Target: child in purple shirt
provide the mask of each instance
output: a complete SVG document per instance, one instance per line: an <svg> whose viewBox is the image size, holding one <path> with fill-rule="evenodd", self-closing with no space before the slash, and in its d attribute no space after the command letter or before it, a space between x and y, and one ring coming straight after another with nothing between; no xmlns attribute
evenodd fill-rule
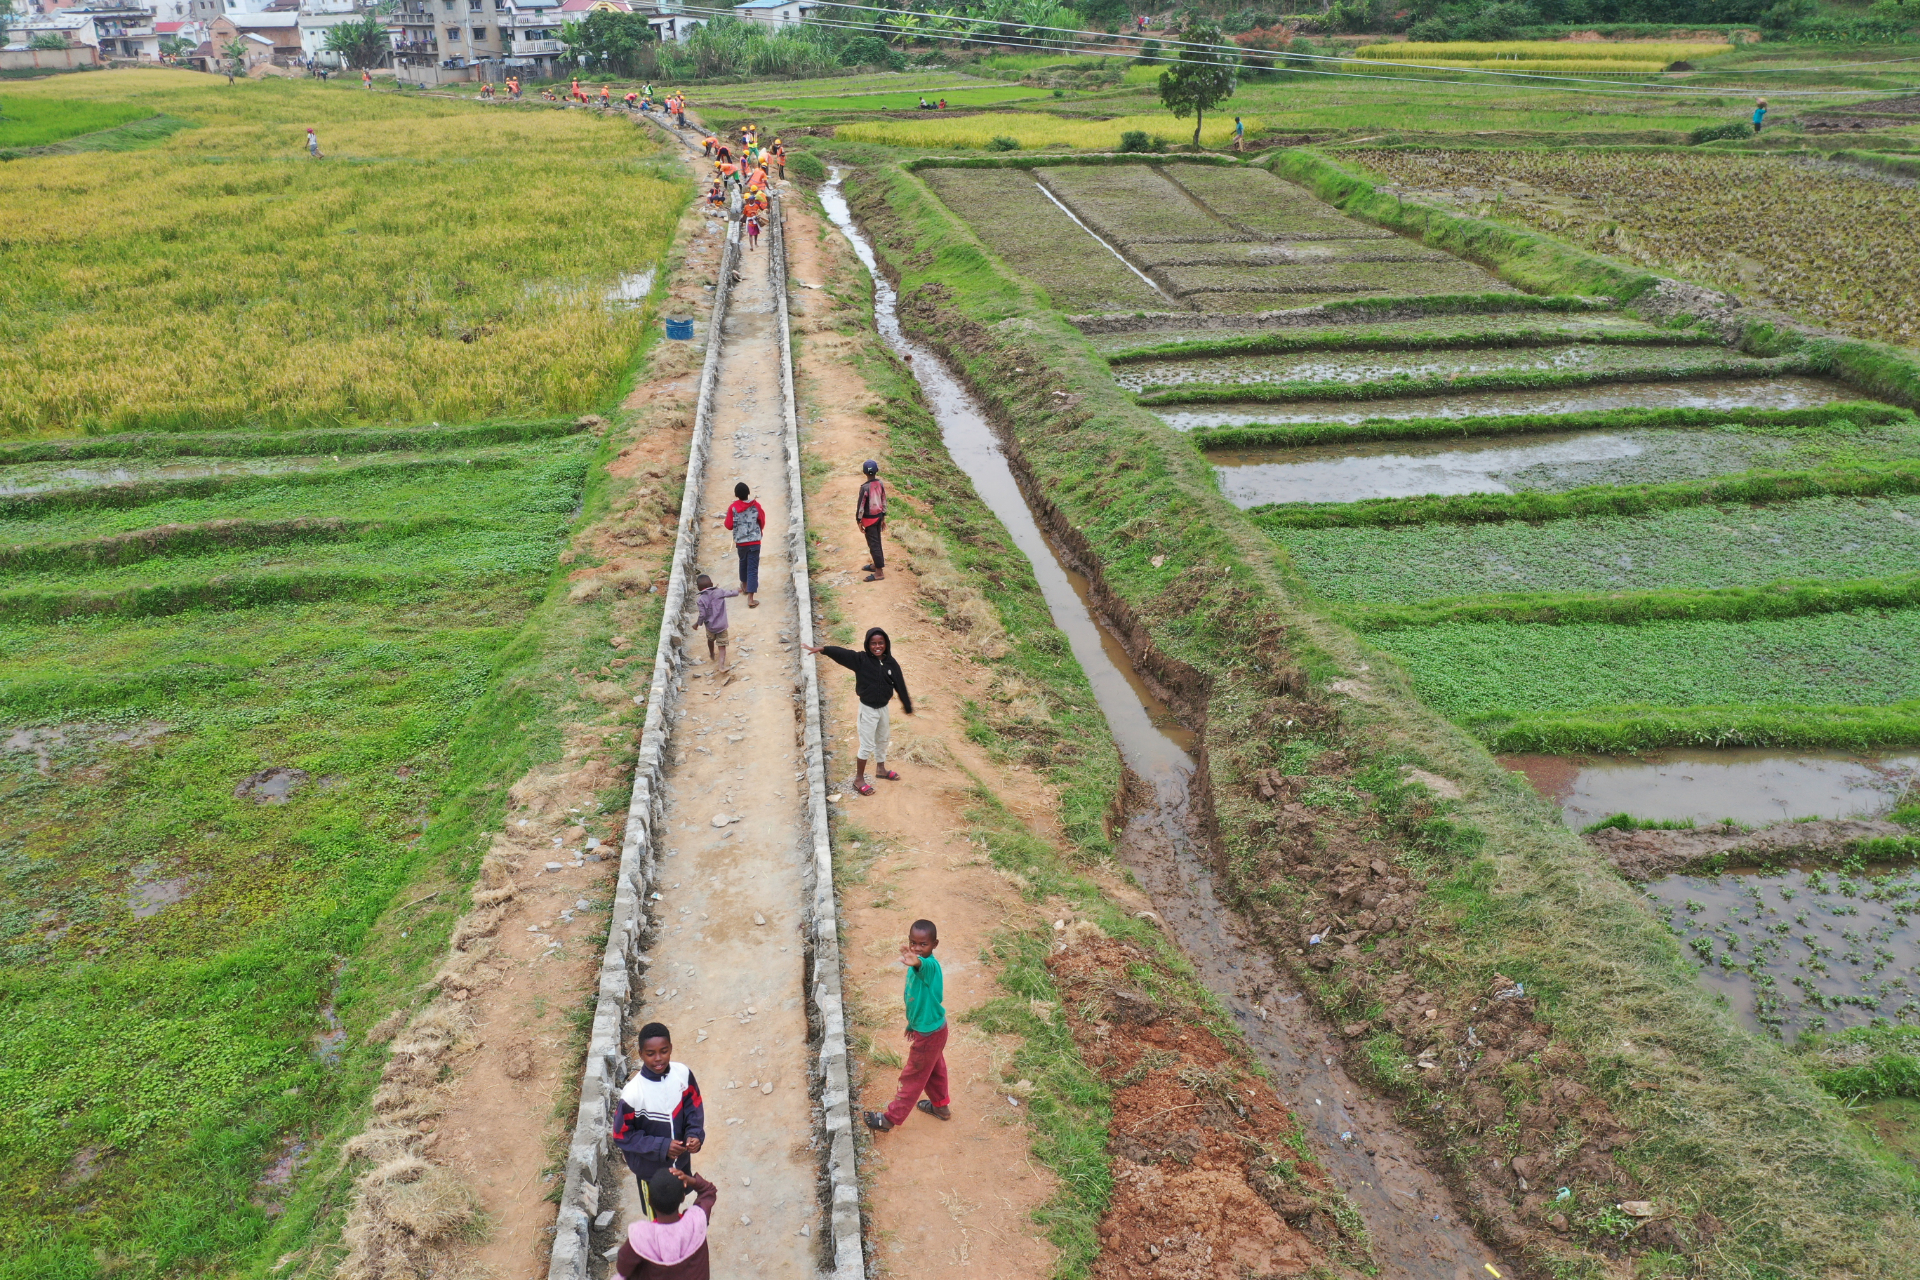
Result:
<svg viewBox="0 0 1920 1280"><path fill-rule="evenodd" d="M696 629L703 627L707 630L710 659L715 657L716 647L719 670L723 672L728 669L727 653L729 620L725 600L740 594L737 590L716 588L708 575L702 574L695 579L699 592L697 599L698 616L695 625Z"/></svg>

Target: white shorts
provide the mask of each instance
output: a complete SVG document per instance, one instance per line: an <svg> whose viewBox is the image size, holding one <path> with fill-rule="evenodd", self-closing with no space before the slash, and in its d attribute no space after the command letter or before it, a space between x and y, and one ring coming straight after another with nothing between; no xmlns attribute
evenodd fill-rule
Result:
<svg viewBox="0 0 1920 1280"><path fill-rule="evenodd" d="M887 757L890 735L890 706L873 707L860 703L858 714L858 760L872 760L884 763Z"/></svg>

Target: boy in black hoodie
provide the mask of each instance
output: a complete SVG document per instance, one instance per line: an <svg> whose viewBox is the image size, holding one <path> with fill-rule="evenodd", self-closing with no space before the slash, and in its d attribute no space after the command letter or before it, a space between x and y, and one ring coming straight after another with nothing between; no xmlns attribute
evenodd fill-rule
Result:
<svg viewBox="0 0 1920 1280"><path fill-rule="evenodd" d="M853 788L860 795L873 795L874 788L865 778L868 759L874 759L876 777L896 781L900 774L887 768L885 761L889 742L889 704L897 691L905 715L914 714L901 668L891 654L889 637L883 629L874 626L867 631L861 652L837 646L807 646L809 652L824 655L855 673L859 701L858 728L859 746Z"/></svg>

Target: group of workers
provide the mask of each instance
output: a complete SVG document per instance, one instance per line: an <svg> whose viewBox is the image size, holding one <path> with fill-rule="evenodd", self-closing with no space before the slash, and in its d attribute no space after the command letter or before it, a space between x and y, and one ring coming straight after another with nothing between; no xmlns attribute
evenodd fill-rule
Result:
<svg viewBox="0 0 1920 1280"><path fill-rule="evenodd" d="M703 154L714 161L715 169L707 197L709 205L730 209L735 191L740 195L740 216L746 226L750 247L755 243L769 205L768 192L773 173L785 180L786 149L779 136L764 144L754 123L746 123L739 128L737 156L733 145L710 133L703 140Z"/></svg>

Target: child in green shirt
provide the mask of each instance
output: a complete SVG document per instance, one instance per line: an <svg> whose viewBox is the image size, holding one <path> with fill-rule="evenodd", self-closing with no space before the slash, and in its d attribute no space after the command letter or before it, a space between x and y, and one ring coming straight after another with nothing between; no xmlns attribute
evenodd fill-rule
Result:
<svg viewBox="0 0 1920 1280"><path fill-rule="evenodd" d="M910 1048L896 1097L884 1112L864 1112L864 1122L873 1130L885 1133L903 1122L915 1108L944 1121L951 1118L947 1068L943 1056L948 1034L941 966L932 954L938 944L937 927L923 918L912 923L906 944L901 949L901 961L907 968L904 992Z"/></svg>

